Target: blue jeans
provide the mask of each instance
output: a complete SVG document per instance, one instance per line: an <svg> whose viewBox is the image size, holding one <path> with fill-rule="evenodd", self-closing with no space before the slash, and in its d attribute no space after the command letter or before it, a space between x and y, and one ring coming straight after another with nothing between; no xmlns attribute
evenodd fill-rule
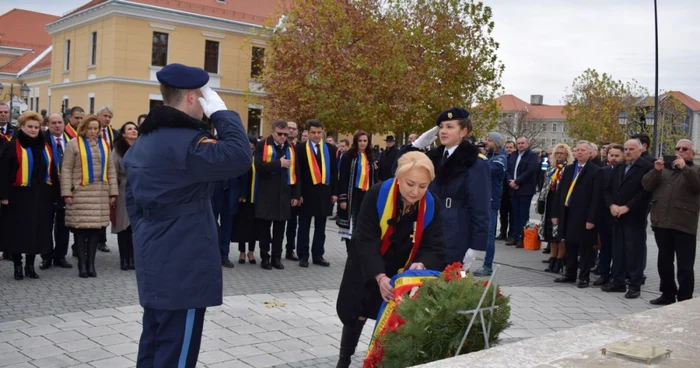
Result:
<svg viewBox="0 0 700 368"><path fill-rule="evenodd" d="M492 209L490 214L489 231L486 250L485 259L483 265L485 267L492 268L493 261L495 253L495 233L497 225L498 219L498 209Z"/></svg>
<svg viewBox="0 0 700 368"><path fill-rule="evenodd" d="M525 226L529 220L530 208L531 202L533 195L519 195L511 195L511 202L513 209L514 224L513 233L513 239L516 241L522 241L524 235L523 230Z"/></svg>
<svg viewBox="0 0 700 368"><path fill-rule="evenodd" d="M218 228L219 242L219 246L222 259L227 259L229 255L232 231L233 219L235 214L234 209L238 198L234 198L233 194L229 187L223 190L223 187L219 187L215 192L212 201L215 219L219 220Z"/></svg>

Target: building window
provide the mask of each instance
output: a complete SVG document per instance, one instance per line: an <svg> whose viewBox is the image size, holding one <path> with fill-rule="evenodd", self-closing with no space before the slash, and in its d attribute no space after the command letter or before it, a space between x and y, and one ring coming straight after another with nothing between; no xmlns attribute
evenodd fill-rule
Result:
<svg viewBox="0 0 700 368"><path fill-rule="evenodd" d="M93 97L89 97L89 112L90 114L94 114L95 102L95 98Z"/></svg>
<svg viewBox="0 0 700 368"><path fill-rule="evenodd" d="M162 100L149 100L149 110L153 109L155 107L164 105Z"/></svg>
<svg viewBox="0 0 700 368"><path fill-rule="evenodd" d="M265 50L264 48L252 47L251 73L251 78L257 78L261 76L263 71Z"/></svg>
<svg viewBox="0 0 700 368"><path fill-rule="evenodd" d="M552 132L557 132L557 125L558 124L554 123L552 125Z"/></svg>
<svg viewBox="0 0 700 368"><path fill-rule="evenodd" d="M205 53L204 70L210 73L214 74L218 74L219 56L219 42L215 41L206 40L205 45Z"/></svg>
<svg viewBox="0 0 700 368"><path fill-rule="evenodd" d="M164 67L168 61L168 41L169 35L166 33L157 32L153 32L152 49L152 61L151 65L154 66Z"/></svg>
<svg viewBox="0 0 700 368"><path fill-rule="evenodd" d="M29 98L29 106L30 104L29 110L33 111L37 111L34 108L34 100L33 98Z"/></svg>
<svg viewBox="0 0 700 368"><path fill-rule="evenodd" d="M70 109L69 102L68 98L64 98L63 101L63 105L64 111Z"/></svg>
<svg viewBox="0 0 700 368"><path fill-rule="evenodd" d="M37 98L36 96L35 101L35 105L37 110L39 110L40 109L39 102L40 101L38 96Z"/></svg>
<svg viewBox="0 0 700 368"><path fill-rule="evenodd" d="M567 125L565 122L563 125L563 132L567 132Z"/></svg>
<svg viewBox="0 0 700 368"><path fill-rule="evenodd" d="M556 145L556 139L551 139L551 143L552 147L554 145Z"/></svg>
<svg viewBox="0 0 700 368"><path fill-rule="evenodd" d="M65 41L64 54L64 70L70 70L70 52L71 40L67 40Z"/></svg>
<svg viewBox="0 0 700 368"><path fill-rule="evenodd" d="M256 137L260 136L261 118L261 109L248 108L248 127L247 131L249 135Z"/></svg>
<svg viewBox="0 0 700 368"><path fill-rule="evenodd" d="M97 38L97 32L92 32L90 38L90 59L89 66L93 66L96 65L96 58Z"/></svg>

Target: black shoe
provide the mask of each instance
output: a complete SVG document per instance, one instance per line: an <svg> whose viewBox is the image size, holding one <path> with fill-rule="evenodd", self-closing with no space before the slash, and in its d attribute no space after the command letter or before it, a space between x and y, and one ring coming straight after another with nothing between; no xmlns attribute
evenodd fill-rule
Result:
<svg viewBox="0 0 700 368"><path fill-rule="evenodd" d="M507 242L506 241L505 245L510 246L514 246L518 244L518 241L516 240L511 240Z"/></svg>
<svg viewBox="0 0 700 368"><path fill-rule="evenodd" d="M25 273L26 276L31 279L39 279L39 276L35 271L34 265L26 265L24 269Z"/></svg>
<svg viewBox="0 0 700 368"><path fill-rule="evenodd" d="M579 288L585 288L589 287L590 281L588 280L579 280L577 286Z"/></svg>
<svg viewBox="0 0 700 368"><path fill-rule="evenodd" d="M634 299L639 298L641 294L639 290L628 290L626 294L623 296L627 299Z"/></svg>
<svg viewBox="0 0 700 368"><path fill-rule="evenodd" d="M102 252L108 253L111 251L105 243L99 243L97 249L100 250Z"/></svg>
<svg viewBox="0 0 700 368"><path fill-rule="evenodd" d="M673 304L676 302L675 298L662 295L658 298L654 299L650 301L650 304L655 305L668 305Z"/></svg>
<svg viewBox="0 0 700 368"><path fill-rule="evenodd" d="M551 259L552 258L548 259L542 260L542 263L549 263Z"/></svg>
<svg viewBox="0 0 700 368"><path fill-rule="evenodd" d="M506 239L506 235L504 234L500 234L494 239L497 240L504 240Z"/></svg>
<svg viewBox="0 0 700 368"><path fill-rule="evenodd" d="M323 258L321 256L321 258L314 260L313 259L313 264L318 265L324 267L329 267L330 265L330 263Z"/></svg>
<svg viewBox="0 0 700 368"><path fill-rule="evenodd" d="M246 254L245 252L241 252L239 256L238 263L241 264L245 264L246 260Z"/></svg>
<svg viewBox="0 0 700 368"><path fill-rule="evenodd" d="M309 267L309 262L306 260L303 260L299 261L299 263L300 267L307 268Z"/></svg>
<svg viewBox="0 0 700 368"><path fill-rule="evenodd" d="M222 261L222 267L229 268L234 268L235 266L228 258L223 260Z"/></svg>
<svg viewBox="0 0 700 368"><path fill-rule="evenodd" d="M79 276L81 278L88 278L87 263L87 256L85 250L85 244L76 246L73 252L77 256L78 260L78 264Z"/></svg>
<svg viewBox="0 0 700 368"><path fill-rule="evenodd" d="M554 272L554 268L556 260L555 258L551 257L547 261L548 263L548 267L543 271L546 272Z"/></svg>
<svg viewBox="0 0 700 368"><path fill-rule="evenodd" d="M273 259L271 264L275 269L279 269L280 270L284 269L284 266L281 261L281 257L275 257L277 258Z"/></svg>
<svg viewBox="0 0 700 368"><path fill-rule="evenodd" d="M21 263L20 265L15 264L14 269L14 279L17 280L23 280L24 277L22 267Z"/></svg>
<svg viewBox="0 0 700 368"><path fill-rule="evenodd" d="M563 276L554 280L555 283L576 283L576 278L564 276Z"/></svg>
<svg viewBox="0 0 700 368"><path fill-rule="evenodd" d="M592 273L596 275L600 275L600 270L599 266L597 266L591 270L591 274Z"/></svg>
<svg viewBox="0 0 700 368"><path fill-rule="evenodd" d="M124 257L120 252L120 269L124 271L128 271L128 261L126 257Z"/></svg>
<svg viewBox="0 0 700 368"><path fill-rule="evenodd" d="M263 269L270 270L272 269L272 265L270 263L269 259L263 259L261 262L261 266Z"/></svg>
<svg viewBox="0 0 700 368"><path fill-rule="evenodd" d="M42 261L39 268L41 269L39 270L46 270L50 268L52 266L53 262L51 259L45 259L47 260L42 260Z"/></svg>
<svg viewBox="0 0 700 368"><path fill-rule="evenodd" d="M625 285L617 284L613 282L612 282L605 285L601 288L602 291L607 292L626 292L626 288Z"/></svg>
<svg viewBox="0 0 700 368"><path fill-rule="evenodd" d="M130 270L135 270L134 259L132 255L128 260L128 266Z"/></svg>
<svg viewBox="0 0 700 368"><path fill-rule="evenodd" d="M609 282L609 278L603 277L602 276L595 280L593 284L595 286L601 286L605 285Z"/></svg>
<svg viewBox="0 0 700 368"><path fill-rule="evenodd" d="M299 261L299 258L296 256L294 251L291 251L286 253L285 259L293 261Z"/></svg>
<svg viewBox="0 0 700 368"><path fill-rule="evenodd" d="M53 265L58 267L63 268L69 269L73 267L70 263L69 264L65 258L60 258L62 259L57 259L53 261Z"/></svg>

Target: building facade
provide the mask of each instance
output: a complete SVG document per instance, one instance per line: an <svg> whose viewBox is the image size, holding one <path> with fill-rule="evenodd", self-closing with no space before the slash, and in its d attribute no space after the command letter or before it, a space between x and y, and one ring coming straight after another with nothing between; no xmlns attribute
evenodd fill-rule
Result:
<svg viewBox="0 0 700 368"><path fill-rule="evenodd" d="M573 144L573 139L568 134L562 105L543 105L543 95L531 95L530 104L513 95L507 94L497 98L500 110L499 129L507 140L516 140L518 135L525 135L531 142L531 147L538 151L545 150L550 146L559 143Z"/></svg>

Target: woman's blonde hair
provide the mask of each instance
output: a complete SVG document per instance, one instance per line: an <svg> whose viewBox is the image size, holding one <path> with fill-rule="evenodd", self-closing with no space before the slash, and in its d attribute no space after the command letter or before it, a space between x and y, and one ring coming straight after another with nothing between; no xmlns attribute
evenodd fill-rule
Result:
<svg viewBox="0 0 700 368"><path fill-rule="evenodd" d="M552 150L552 153L549 158L549 162L553 164L557 163L556 155L555 153L558 148L562 148L566 151L567 155L566 161L567 165L569 164L573 164L574 161L573 154L570 147L566 144L563 143L559 143L554 146Z"/></svg>
<svg viewBox="0 0 700 368"><path fill-rule="evenodd" d="M43 118L37 113L33 111L26 111L19 116L18 121L18 127L23 127L28 121L32 120L36 121L41 125L43 121Z"/></svg>
<svg viewBox="0 0 700 368"><path fill-rule="evenodd" d="M81 120L78 126L77 131L78 135L83 136L85 136L86 133L90 122L95 121L99 122L98 123L98 129L101 129L101 123L98 119L96 115L92 114L88 114Z"/></svg>
<svg viewBox="0 0 700 368"><path fill-rule="evenodd" d="M395 173L395 177L400 177L404 174L410 170L414 168L421 168L426 170L429 174L431 182L435 177L435 170L432 162L424 153L415 151L413 152L409 152L403 155L398 159L397 168Z"/></svg>

